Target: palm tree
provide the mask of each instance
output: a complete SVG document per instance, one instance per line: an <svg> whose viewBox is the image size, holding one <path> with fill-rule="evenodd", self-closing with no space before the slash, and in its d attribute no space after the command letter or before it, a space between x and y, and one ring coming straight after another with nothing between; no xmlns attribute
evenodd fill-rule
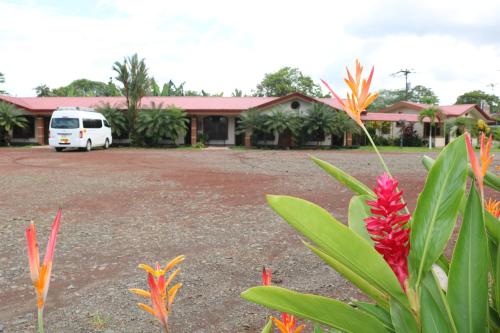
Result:
<svg viewBox="0 0 500 333"><path fill-rule="evenodd" d="M287 129L291 131L295 129L293 125L292 118L289 113L285 112L280 109L276 109L267 114L264 123L264 131L270 134L273 134L277 136L277 140L279 144L280 135L284 133Z"/></svg>
<svg viewBox="0 0 500 333"><path fill-rule="evenodd" d="M18 109L13 105L9 103L4 102L0 102L0 128L4 134L4 139L7 145L10 146L13 127L18 127L23 128L27 125L27 120L22 113L22 111Z"/></svg>
<svg viewBox="0 0 500 333"><path fill-rule="evenodd" d="M316 140L318 146L324 134L330 133L334 132L335 112L332 108L325 105L324 104L314 103L312 108L308 111L306 115L303 119L303 127L308 135L313 135Z"/></svg>
<svg viewBox="0 0 500 333"><path fill-rule="evenodd" d="M112 106L108 103L101 103L95 110L99 112L104 115L111 127L112 135L116 137L120 137L127 129L127 120L125 114L117 108Z"/></svg>
<svg viewBox="0 0 500 333"><path fill-rule="evenodd" d="M0 83L5 83L5 79L4 74L0 72ZM8 94L7 93L6 91L0 89L0 95L4 94Z"/></svg>
<svg viewBox="0 0 500 333"><path fill-rule="evenodd" d="M38 86L34 88L34 89L36 93L37 97L43 97L52 96L53 94L51 90L47 85L43 84L42 84Z"/></svg>
<svg viewBox="0 0 500 333"><path fill-rule="evenodd" d="M331 130L328 134L339 136L343 137L345 133L359 134L361 131L361 129L357 123L344 112L338 111L334 113L334 121Z"/></svg>
<svg viewBox="0 0 500 333"><path fill-rule="evenodd" d="M137 138L136 123L142 97L146 95L150 87L151 81L148 76L148 70L146 67L144 59L139 60L138 55L134 54L133 56L124 59L123 63L117 62L114 63L113 69L117 74L116 79L124 85L121 89L122 94L126 97L129 125L129 138L134 142Z"/></svg>
<svg viewBox="0 0 500 333"><path fill-rule="evenodd" d="M259 126L262 122L262 115L257 109L251 108L244 112L240 115L239 120L238 126L236 130L236 134L248 133L252 133L259 128Z"/></svg>
<svg viewBox="0 0 500 333"><path fill-rule="evenodd" d="M419 122L423 122L424 119L427 118L430 120L429 135L429 149L432 149L432 129L434 128L435 122L436 119L441 112L438 107L434 106L421 110L419 114Z"/></svg>
<svg viewBox="0 0 500 333"><path fill-rule="evenodd" d="M137 125L137 132L150 139L153 145L158 145L161 139L170 139L175 142L177 138L185 136L187 132L187 124L189 121L186 116L184 111L176 107L172 106L165 109L161 103L157 106L153 101L149 110L141 112L138 118Z"/></svg>

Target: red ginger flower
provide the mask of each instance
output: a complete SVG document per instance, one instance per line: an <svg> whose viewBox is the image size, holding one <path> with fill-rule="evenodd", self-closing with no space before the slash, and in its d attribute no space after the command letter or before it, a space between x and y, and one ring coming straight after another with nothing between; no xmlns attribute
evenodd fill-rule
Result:
<svg viewBox="0 0 500 333"><path fill-rule="evenodd" d="M401 201L403 191L397 192L398 181L385 173L377 179L377 186L374 190L378 200L366 202L371 207L371 213L379 216L373 216L365 219L367 230L375 244L375 248L384 258L394 272L402 287L406 289L405 285L408 275L408 268L407 259L410 245L409 238L410 228L405 228L406 223L410 220L410 214L398 214L407 205Z"/></svg>

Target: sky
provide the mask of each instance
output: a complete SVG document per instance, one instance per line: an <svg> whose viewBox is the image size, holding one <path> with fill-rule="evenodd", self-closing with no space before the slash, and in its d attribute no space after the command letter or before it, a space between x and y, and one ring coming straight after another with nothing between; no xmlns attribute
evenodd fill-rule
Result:
<svg viewBox="0 0 500 333"><path fill-rule="evenodd" d="M6 81L0 88L15 96L35 96L34 87L44 83L52 88L68 85L71 81L82 78L106 82L115 75L112 69L113 63L135 53L144 58L150 73L160 85L171 79L174 83L186 82L184 89L222 92L228 97L236 87L249 95L266 73L274 72L284 66L296 67L319 84L325 78L342 96L347 91L343 82L346 65L353 69L355 59L359 59L367 71L375 65L373 89L404 89L404 77L392 75L404 68L414 71L409 77L412 86L423 85L431 88L439 97L441 104L453 104L459 94L476 89L500 95L500 0L455 1L441 0L376 0L341 1L333 0L284 1L276 0L205 1L193 0L171 1L139 0L46 0L0 0L0 72L4 74Z"/></svg>

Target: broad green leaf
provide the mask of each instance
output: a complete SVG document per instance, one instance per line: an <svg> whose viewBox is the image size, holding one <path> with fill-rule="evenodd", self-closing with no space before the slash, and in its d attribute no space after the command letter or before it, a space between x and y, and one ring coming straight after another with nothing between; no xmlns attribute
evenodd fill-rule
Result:
<svg viewBox="0 0 500 333"><path fill-rule="evenodd" d="M449 273L447 298L452 315L459 332L484 332L488 324L488 259L487 240L483 217L483 210L478 192L473 184L471 188L458 238L454 250Z"/></svg>
<svg viewBox="0 0 500 333"><path fill-rule="evenodd" d="M392 323L396 333L419 333L417 323L411 311L404 307L399 303L391 300L390 305L390 311Z"/></svg>
<svg viewBox="0 0 500 333"><path fill-rule="evenodd" d="M283 288L271 286L261 286L252 288L242 293L242 297L247 300L279 311L287 313L341 330L347 332L365 333L374 332L387 332L385 326L372 315L365 313L337 300L315 295L298 293Z"/></svg>
<svg viewBox="0 0 500 333"><path fill-rule="evenodd" d="M262 331L260 332L263 333L272 333L273 331L273 323L272 319L269 319L266 324Z"/></svg>
<svg viewBox="0 0 500 333"><path fill-rule="evenodd" d="M389 296L385 293L372 285L348 268L324 252L320 249L306 242L304 243L307 247L317 255L326 263L333 268L342 275L349 280L367 295L377 302L380 306L388 310L389 308Z"/></svg>
<svg viewBox="0 0 500 333"><path fill-rule="evenodd" d="M366 224L364 220L372 215L370 211L370 207L366 203L367 200L373 200L373 198L364 194L359 196L353 196L350 201L348 215L348 224L350 228L367 241L373 246L374 243L371 238L366 228Z"/></svg>
<svg viewBox="0 0 500 333"><path fill-rule="evenodd" d="M340 169L323 160L313 157L311 157L314 163L315 163L328 173L354 192L360 195L367 195L373 198L375 197L374 192L366 185L347 173Z"/></svg>
<svg viewBox="0 0 500 333"><path fill-rule="evenodd" d="M442 254L447 243L451 236L459 210L461 200L465 190L467 176L466 171L467 155L464 136L461 136L445 147L430 170L423 190L418 199L411 225L410 242L411 246L408 261L412 287L418 286L425 275Z"/></svg>
<svg viewBox="0 0 500 333"><path fill-rule="evenodd" d="M486 229L489 235L493 238L496 243L498 243L500 238L500 223L497 218L495 218L492 214L487 211L485 211L485 223Z"/></svg>
<svg viewBox="0 0 500 333"><path fill-rule="evenodd" d="M434 333L435 332L446 333L448 332L453 333L457 332L447 301L442 291L438 281L432 270L431 269L426 275L422 282L420 289L420 313L422 329L422 332Z"/></svg>
<svg viewBox="0 0 500 333"><path fill-rule="evenodd" d="M286 196L267 195L267 199L270 206L293 227L313 242L318 245L321 250L378 289L388 294L406 306L408 306L407 299L395 275L383 258L371 245L347 227L338 221L328 212L322 208L312 203L302 199Z"/></svg>
<svg viewBox="0 0 500 333"><path fill-rule="evenodd" d="M355 305L361 310L371 314L376 317L379 321L383 323L389 331L394 332L394 328L391 319L390 313L382 308L375 304L368 303L364 302L354 302Z"/></svg>
<svg viewBox="0 0 500 333"><path fill-rule="evenodd" d="M500 191L500 177L491 172L487 172L484 177L484 184L497 191ZM435 161L431 158L427 156L423 156L422 162L424 166L429 171ZM468 175L472 177L473 177L473 173L472 169L469 165L468 168Z"/></svg>
<svg viewBox="0 0 500 333"><path fill-rule="evenodd" d="M500 311L500 246L496 246L496 248L497 252L496 252L494 257L491 257L492 262L496 263L492 267L494 274L493 278L494 280L494 291L495 307L496 311Z"/></svg>
<svg viewBox="0 0 500 333"><path fill-rule="evenodd" d="M436 264L440 266L444 271L446 273L448 273L449 269L449 262L447 258L443 253L438 259L436 262Z"/></svg>

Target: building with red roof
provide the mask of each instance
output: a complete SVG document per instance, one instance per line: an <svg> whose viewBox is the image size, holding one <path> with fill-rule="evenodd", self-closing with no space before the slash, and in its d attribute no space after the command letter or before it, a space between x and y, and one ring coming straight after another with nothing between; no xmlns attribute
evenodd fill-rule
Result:
<svg viewBox="0 0 500 333"><path fill-rule="evenodd" d="M208 136L209 144L220 145L250 144L250 134L242 135L237 135L236 131L239 115L250 109L257 109L263 112L277 107L285 111L308 111L314 103L325 104L337 110L343 110L335 98L316 98L297 93L293 93L282 97L218 97L190 96L144 97L141 101L141 109L148 109L152 105L175 106L184 110L189 118L189 128L188 135L177 142L181 143L192 144L196 143L201 135ZM121 110L126 110L126 102L125 97L22 97L0 96L0 100L14 105L25 112L28 122L27 129L15 129L13 135L13 142L29 142L43 144L47 143L50 118L53 111L61 107L78 107L95 108L107 104ZM379 135L398 137L399 126L403 123L414 123L418 133L421 137L425 137L428 119L424 119L424 125L420 124L418 120L418 113L430 105L408 102L399 102L377 112L370 112L362 115L362 121L390 122L391 126ZM438 106L441 112L437 120L439 129L446 119L457 117L469 117L491 121L491 117L478 106L473 104L460 105ZM444 139L438 130L436 146L444 145ZM343 144L350 145L352 141L350 134L346 134L343 140ZM326 135L321 145L330 145L333 139ZM273 144L279 144L275 138Z"/></svg>

